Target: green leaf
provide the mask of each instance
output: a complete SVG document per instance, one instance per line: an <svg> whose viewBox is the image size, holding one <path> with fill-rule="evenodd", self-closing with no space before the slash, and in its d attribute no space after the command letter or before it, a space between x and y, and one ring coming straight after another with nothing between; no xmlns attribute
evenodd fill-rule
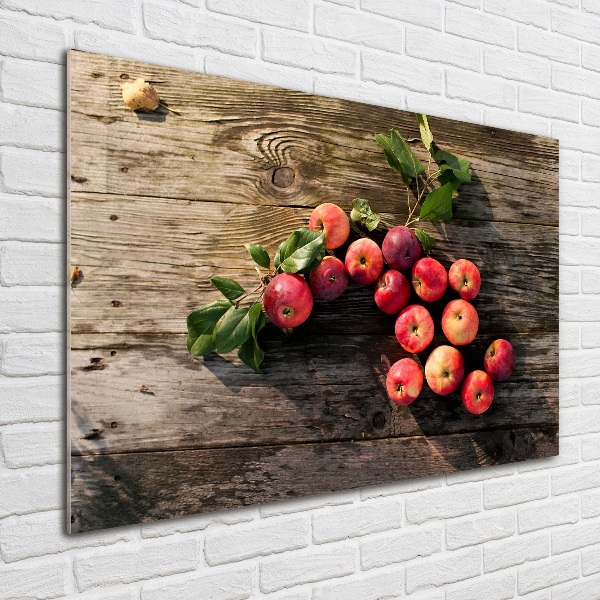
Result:
<svg viewBox="0 0 600 600"><path fill-rule="evenodd" d="M403 171L408 176L412 178L416 178L426 170L397 131L392 129L391 132L391 141L394 154L401 165Z"/></svg>
<svg viewBox="0 0 600 600"><path fill-rule="evenodd" d="M377 143L383 148L384 154L389 165L392 169L400 174L405 185L408 187L411 182L411 178L404 172L400 163L394 153L392 146L391 139L382 134L377 134L374 136Z"/></svg>
<svg viewBox="0 0 600 600"><path fill-rule="evenodd" d="M238 298L242 296L245 292L244 288L239 285L235 280L226 278L217 277L213 277L210 281L230 302L234 302Z"/></svg>
<svg viewBox="0 0 600 600"><path fill-rule="evenodd" d="M303 273L313 269L319 264L325 255L326 251L324 239L324 233L305 229L300 229L293 232L279 247L275 256L274 263L275 267L279 270L288 273Z"/></svg>
<svg viewBox="0 0 600 600"><path fill-rule="evenodd" d="M232 308L226 313L221 318L217 324L214 333L217 351L220 353L226 353L231 351L236 347L242 344L251 336L251 332L248 314L249 308Z"/></svg>
<svg viewBox="0 0 600 600"><path fill-rule="evenodd" d="M380 215L373 211L368 200L360 198L355 198L353 201L353 207L350 216L352 222L365 228L370 232L376 229L380 221Z"/></svg>
<svg viewBox="0 0 600 600"><path fill-rule="evenodd" d="M436 238L428 234L424 230L418 229L414 229L414 232L417 238L418 238L425 253L428 254L432 251L436 244Z"/></svg>
<svg viewBox="0 0 600 600"><path fill-rule="evenodd" d="M267 252L264 247L258 244L245 244L246 249L248 250L251 256L255 263L264 268L269 270L270 264L270 258Z"/></svg>
<svg viewBox="0 0 600 600"><path fill-rule="evenodd" d="M435 160L440 166L443 172L438 179L441 183L446 183L452 181L450 174L443 167L445 166L452 171L452 175L457 183L456 190L461 183L462 183L471 181L472 177L469 171L471 166L469 161L456 156L448 152L441 150L437 150L435 153Z"/></svg>
<svg viewBox="0 0 600 600"><path fill-rule="evenodd" d="M427 116L423 114L416 113L416 117L418 122L420 131L421 139L425 147L430 153L434 157L434 151L432 146L433 140L433 135L430 129Z"/></svg>
<svg viewBox="0 0 600 600"><path fill-rule="evenodd" d="M260 373L260 366L264 358L264 353L258 343L257 334L266 325L266 318L263 312L261 303L255 303L249 310L249 318L251 333L251 337L242 344L238 353L239 358L246 364L252 368L255 372Z"/></svg>
<svg viewBox="0 0 600 600"><path fill-rule="evenodd" d="M216 345L213 333L216 325L219 320L232 306L230 302L223 300L218 300L193 311L187 316L187 324L188 330L187 343L188 351L195 356L199 356L208 354L216 349Z"/></svg>
<svg viewBox="0 0 600 600"><path fill-rule="evenodd" d="M452 219L452 199L454 192L453 186L450 182L436 189L428 195L422 205L419 218L423 220L427 219L432 220L439 220L443 221Z"/></svg>

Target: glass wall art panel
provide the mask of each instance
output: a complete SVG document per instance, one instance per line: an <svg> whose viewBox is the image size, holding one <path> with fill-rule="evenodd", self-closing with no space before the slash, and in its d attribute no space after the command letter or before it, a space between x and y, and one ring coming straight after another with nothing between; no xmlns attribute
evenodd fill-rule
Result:
<svg viewBox="0 0 600 600"><path fill-rule="evenodd" d="M83 532L548 457L558 453L558 142L553 139L72 50L70 54L69 206L70 406L70 532Z"/></svg>

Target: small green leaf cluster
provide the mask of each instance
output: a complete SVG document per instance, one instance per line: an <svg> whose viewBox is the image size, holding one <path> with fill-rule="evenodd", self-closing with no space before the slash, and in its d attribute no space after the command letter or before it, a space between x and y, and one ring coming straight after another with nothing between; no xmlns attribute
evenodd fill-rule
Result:
<svg viewBox="0 0 600 600"><path fill-rule="evenodd" d="M249 293L236 281L230 278L214 277L209 281L226 299L212 302L193 311L187 316L187 350L194 356L204 356L216 351L222 354L230 352L239 346L238 357L258 374L264 358L264 352L259 346L258 335L267 322L260 299L269 280L278 273L307 273L318 266L326 254L324 233L305 229L298 229L292 233L278 248L273 261L275 271L271 271L271 260L265 248L259 244L246 244L245 246L254 262L260 267L268 270L268 274L261 278L261 282L257 289ZM240 302L253 293L258 293L259 298L248 307L240 307Z"/></svg>

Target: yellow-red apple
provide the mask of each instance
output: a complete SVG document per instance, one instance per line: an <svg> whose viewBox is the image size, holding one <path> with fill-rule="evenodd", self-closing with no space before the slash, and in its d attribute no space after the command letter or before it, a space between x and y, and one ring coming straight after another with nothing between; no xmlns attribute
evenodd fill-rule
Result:
<svg viewBox="0 0 600 600"><path fill-rule="evenodd" d="M414 265L412 269L412 284L418 296L423 300L427 302L433 302L441 298L446 289L448 280L446 270L440 262L430 257L426 257L418 260Z"/></svg>
<svg viewBox="0 0 600 600"><path fill-rule="evenodd" d="M400 344L407 352L414 353L422 352L433 340L434 332L434 324L431 316L428 310L420 305L414 304L408 306L401 311L395 323L395 334Z"/></svg>
<svg viewBox="0 0 600 600"><path fill-rule="evenodd" d="M391 269L385 272L378 280L375 288L374 299L378 307L386 314L395 314L405 307L409 301L411 289L408 280L403 274L396 270Z"/></svg>
<svg viewBox="0 0 600 600"><path fill-rule="evenodd" d="M451 346L443 345L433 350L426 362L425 367L425 377L430 388L438 395L449 395L458 389L464 376L464 361L460 351Z"/></svg>
<svg viewBox="0 0 600 600"><path fill-rule="evenodd" d="M479 293L481 284L481 277L477 266L470 261L465 259L460 259L453 263L448 272L448 281L451 288L460 294L462 299L472 301Z"/></svg>
<svg viewBox="0 0 600 600"><path fill-rule="evenodd" d="M492 380L488 374L481 370L476 370L466 375L461 388L461 397L463 404L469 413L478 415L483 413L488 410L493 401L494 395L494 385Z"/></svg>
<svg viewBox="0 0 600 600"><path fill-rule="evenodd" d="M457 299L449 302L444 308L441 319L441 327L447 339L453 344L458 346L470 344L475 338L478 330L479 321L477 312L473 305L462 299Z"/></svg>
<svg viewBox="0 0 600 600"><path fill-rule="evenodd" d="M308 318L313 308L313 298L311 290L305 279L296 274L281 273L275 276L265 288L264 297L264 308L268 317L275 326L282 328L293 328L298 326Z"/></svg>
<svg viewBox="0 0 600 600"><path fill-rule="evenodd" d="M391 400L400 405L409 405L418 397L422 389L423 381L423 373L417 362L410 358L404 358L394 363L387 374L386 381L386 386L388 394Z"/></svg>
<svg viewBox="0 0 600 600"><path fill-rule="evenodd" d="M345 290L348 284L348 276L346 272L344 263L336 257L330 256L326 256L316 268L310 272L309 279L310 286L315 296L325 300L333 300L339 297Z"/></svg>
<svg viewBox="0 0 600 600"><path fill-rule="evenodd" d="M378 245L372 240L368 238L360 238L352 243L347 250L345 258L345 267L350 277L357 283L365 285L370 284L376 281L380 275L383 269L383 255Z"/></svg>
<svg viewBox="0 0 600 600"><path fill-rule="evenodd" d="M484 368L488 375L495 381L501 381L507 379L510 375L515 367L516 357L514 349L511 343L504 339L497 339L487 348L484 358Z"/></svg>
<svg viewBox="0 0 600 600"><path fill-rule="evenodd" d="M345 212L338 205L331 203L323 203L315 208L310 217L309 224L309 229L324 232L325 244L327 249L334 249L343 245L346 241L349 235L350 229L350 224L349 219Z"/></svg>
<svg viewBox="0 0 600 600"><path fill-rule="evenodd" d="M415 234L410 228L403 226L396 226L391 229L387 233L382 244L382 250L385 261L389 264L392 269L403 270L409 270L419 258L421 254L421 246Z"/></svg>

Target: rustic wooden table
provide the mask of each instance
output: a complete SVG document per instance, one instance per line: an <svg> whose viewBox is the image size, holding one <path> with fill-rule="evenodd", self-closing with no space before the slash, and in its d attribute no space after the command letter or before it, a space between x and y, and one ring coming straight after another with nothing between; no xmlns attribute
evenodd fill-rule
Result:
<svg viewBox="0 0 600 600"><path fill-rule="evenodd" d="M406 218L406 188L386 163L371 134L395 127L406 137L419 137L415 119L410 113L80 52L70 52L70 94L71 264L80 267L84 277L71 294L71 531L79 532L548 456L558 453L558 145L556 140L436 118L429 120L439 145L472 161L474 182L463 186L455 204L455 219L444 226L423 226L439 238L435 255L447 268L456 258L470 258L482 270L483 288L475 303L481 319L477 340L464 351L467 368L482 368L483 351L494 338L505 337L513 342L519 359L513 377L497 386L493 407L479 418L466 413L457 394L443 399L427 389L410 408L392 405L385 391L385 357L392 362L406 355L393 336L394 319L375 308L371 289L352 285L336 302L316 302L312 317L289 337L268 324L261 334L267 357L262 376L254 373L233 354L196 359L186 353L186 314L220 295L207 282L214 275L234 277L252 288L257 274L243 244L256 241L272 252L291 230L305 226L313 207L327 200L349 211L354 197L368 197L387 223L403 224ZM181 114L136 114L123 105L119 83L126 76L154 81L162 99ZM431 310L438 325L444 301ZM426 154L415 144L414 150L424 162Z"/></svg>

